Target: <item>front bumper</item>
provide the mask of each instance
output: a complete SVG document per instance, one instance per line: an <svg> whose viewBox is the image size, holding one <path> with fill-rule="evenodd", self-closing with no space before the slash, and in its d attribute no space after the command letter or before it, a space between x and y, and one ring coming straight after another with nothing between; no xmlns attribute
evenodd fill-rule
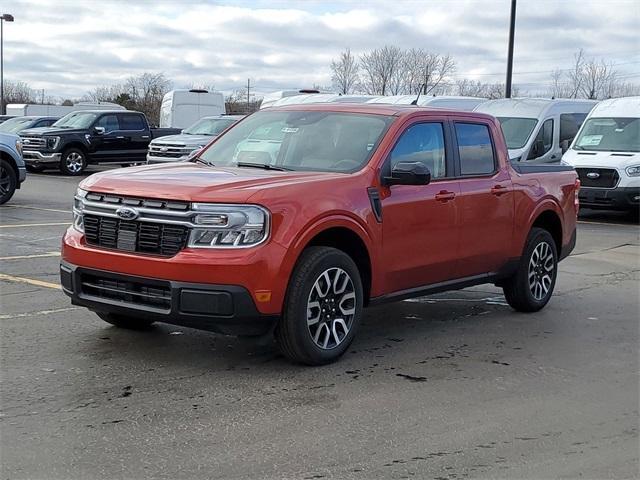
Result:
<svg viewBox="0 0 640 480"><path fill-rule="evenodd" d="M589 187L582 187L579 192L580 207L608 209L624 209L637 208L640 204L640 187L622 187L610 189L595 188Z"/></svg>
<svg viewBox="0 0 640 480"><path fill-rule="evenodd" d="M61 159L61 153L43 153L39 151L33 150L23 150L23 157L26 164L32 166L45 165L58 164Z"/></svg>
<svg viewBox="0 0 640 480"><path fill-rule="evenodd" d="M277 315L265 315L258 312L251 296L245 288L240 286L178 282L128 275L106 271L83 268L63 261L60 266L60 277L64 293L70 296L73 304L86 307L94 311L124 315L221 333L228 335L262 335L271 331L278 319Z"/></svg>

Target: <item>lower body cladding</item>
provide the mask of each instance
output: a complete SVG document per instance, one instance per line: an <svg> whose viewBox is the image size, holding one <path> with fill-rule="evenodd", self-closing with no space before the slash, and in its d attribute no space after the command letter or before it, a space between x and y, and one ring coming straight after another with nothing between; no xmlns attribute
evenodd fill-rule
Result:
<svg viewBox="0 0 640 480"><path fill-rule="evenodd" d="M624 210L631 209L637 209L640 205L640 187L622 187L609 189L603 188L582 187L579 192L580 207Z"/></svg>
<svg viewBox="0 0 640 480"><path fill-rule="evenodd" d="M249 292L242 286L192 283L153 279L79 267L63 261L60 266L61 283L64 291L72 300L72 304L86 307L93 311L140 318L216 332L229 335L248 335L255 336L270 333L278 320L278 316L261 314L257 309Z"/></svg>

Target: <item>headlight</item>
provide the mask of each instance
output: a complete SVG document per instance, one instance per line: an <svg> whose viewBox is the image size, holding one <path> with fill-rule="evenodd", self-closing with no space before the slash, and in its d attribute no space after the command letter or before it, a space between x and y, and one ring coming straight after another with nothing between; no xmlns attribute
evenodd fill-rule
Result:
<svg viewBox="0 0 640 480"><path fill-rule="evenodd" d="M46 139L46 145L48 149L50 149L55 150L59 142L60 138L61 137L55 136L47 136Z"/></svg>
<svg viewBox="0 0 640 480"><path fill-rule="evenodd" d="M16 139L15 146L16 150L21 157L23 155L22 148L23 147L22 143L20 139L18 139L17 141Z"/></svg>
<svg viewBox="0 0 640 480"><path fill-rule="evenodd" d="M269 232L270 216L269 212L262 207L251 205L207 204L195 203L192 207L196 214L192 222L199 226L192 229L189 239L188 246L194 248L219 248L248 247L260 244L267 238Z"/></svg>
<svg viewBox="0 0 640 480"><path fill-rule="evenodd" d="M628 167L625 170L628 176L629 176L633 177L640 176L640 165L636 165Z"/></svg>
<svg viewBox="0 0 640 480"><path fill-rule="evenodd" d="M86 196L88 192L78 187L76 194L74 198L73 217L73 226L78 232L84 233L83 216L84 206L84 202L83 200Z"/></svg>

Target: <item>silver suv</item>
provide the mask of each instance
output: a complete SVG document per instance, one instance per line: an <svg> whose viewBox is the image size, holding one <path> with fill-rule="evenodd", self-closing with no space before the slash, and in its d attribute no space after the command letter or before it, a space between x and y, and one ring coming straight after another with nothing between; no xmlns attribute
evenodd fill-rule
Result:
<svg viewBox="0 0 640 480"><path fill-rule="evenodd" d="M22 146L20 138L17 135L0 132L0 204L3 204L10 200L16 189L20 187L22 183L26 178L26 169L22 154Z"/></svg>
<svg viewBox="0 0 640 480"><path fill-rule="evenodd" d="M152 141L149 146L149 150L147 156L147 164L154 164L181 161L187 159L191 153L204 147L215 137L244 117L241 115L220 115L214 116L204 117L194 124L183 130L181 134L177 135L165 136Z"/></svg>

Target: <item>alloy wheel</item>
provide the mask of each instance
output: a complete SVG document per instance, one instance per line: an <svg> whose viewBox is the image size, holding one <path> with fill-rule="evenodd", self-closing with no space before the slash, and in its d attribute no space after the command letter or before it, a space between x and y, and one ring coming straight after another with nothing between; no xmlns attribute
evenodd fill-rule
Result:
<svg viewBox="0 0 640 480"><path fill-rule="evenodd" d="M552 248L547 242L541 242L536 246L531 255L528 268L528 277L530 292L537 301L543 300L548 294L552 285L556 266Z"/></svg>
<svg viewBox="0 0 640 480"><path fill-rule="evenodd" d="M334 348L343 342L351 329L356 309L356 297L354 284L348 273L342 269L334 267L326 270L319 275L314 284L309 295L307 305L307 326L312 339L316 346L326 350Z"/></svg>
<svg viewBox="0 0 640 480"><path fill-rule="evenodd" d="M4 166L0 170L0 197L5 196L9 191L11 187L11 181L10 174Z"/></svg>
<svg viewBox="0 0 640 480"><path fill-rule="evenodd" d="M82 155L76 152L72 152L65 158L65 163L68 170L72 173L78 173L82 170L83 166L83 159Z"/></svg>

